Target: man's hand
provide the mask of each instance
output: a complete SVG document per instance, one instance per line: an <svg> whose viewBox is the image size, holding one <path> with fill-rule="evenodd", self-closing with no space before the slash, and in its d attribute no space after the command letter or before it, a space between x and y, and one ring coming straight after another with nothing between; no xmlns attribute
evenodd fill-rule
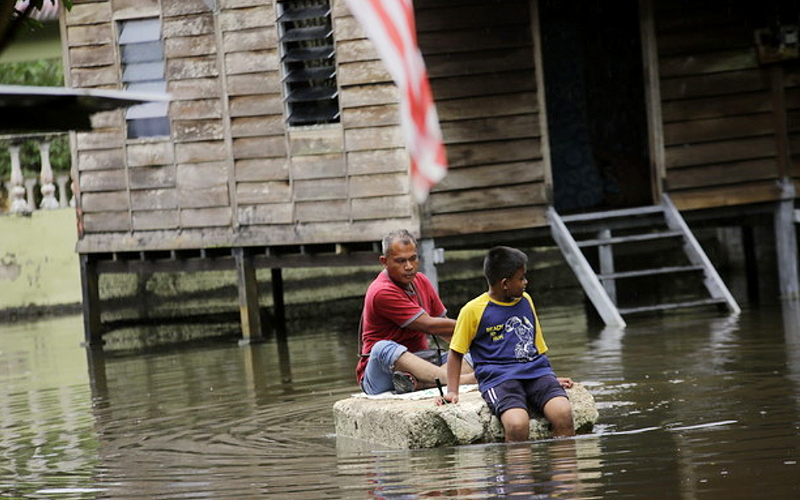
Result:
<svg viewBox="0 0 800 500"><path fill-rule="evenodd" d="M443 396L436 396L435 401L436 405L439 406L444 405L450 403L454 404L458 402L459 396L455 393L449 392Z"/></svg>
<svg viewBox="0 0 800 500"><path fill-rule="evenodd" d="M568 389L572 387L573 387L573 382L571 378L567 377L557 377L557 379L560 384L564 389Z"/></svg>

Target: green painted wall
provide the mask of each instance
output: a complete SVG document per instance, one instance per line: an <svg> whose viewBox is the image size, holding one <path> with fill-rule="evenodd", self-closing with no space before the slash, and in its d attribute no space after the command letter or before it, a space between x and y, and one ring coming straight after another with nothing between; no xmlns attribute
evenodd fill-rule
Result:
<svg viewBox="0 0 800 500"><path fill-rule="evenodd" d="M0 215L0 310L24 308L34 306L42 307L81 304L81 294L79 260L74 248L77 240L76 218L74 209L67 208L54 210L33 212L30 216Z"/></svg>
<svg viewBox="0 0 800 500"><path fill-rule="evenodd" d="M27 61L62 57L59 27L58 22L48 22L43 24L40 28L27 32L18 33L13 43L0 56L0 63Z"/></svg>

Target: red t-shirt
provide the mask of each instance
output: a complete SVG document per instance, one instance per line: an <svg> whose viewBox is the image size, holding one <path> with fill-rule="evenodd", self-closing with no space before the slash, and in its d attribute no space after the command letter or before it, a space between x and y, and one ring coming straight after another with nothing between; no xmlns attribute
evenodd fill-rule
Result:
<svg viewBox="0 0 800 500"><path fill-rule="evenodd" d="M369 286L365 297L362 330L362 354L369 353L375 343L381 340L392 340L407 347L412 352L428 348L427 336L422 332L405 328L409 324L426 312L429 316L436 317L444 316L446 312L445 308L432 284L424 274L418 271L413 282L415 293L405 290L392 281L384 269ZM356 369L356 376L359 383L361 382L368 358L361 358Z"/></svg>

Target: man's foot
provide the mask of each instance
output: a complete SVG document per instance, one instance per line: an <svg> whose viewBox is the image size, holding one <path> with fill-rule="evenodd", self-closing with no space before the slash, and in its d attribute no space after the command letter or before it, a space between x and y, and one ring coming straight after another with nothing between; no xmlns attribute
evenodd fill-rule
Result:
<svg viewBox="0 0 800 500"><path fill-rule="evenodd" d="M412 392L415 390L415 379L411 374L407 372L395 371L392 377L394 388L394 394L402 394Z"/></svg>

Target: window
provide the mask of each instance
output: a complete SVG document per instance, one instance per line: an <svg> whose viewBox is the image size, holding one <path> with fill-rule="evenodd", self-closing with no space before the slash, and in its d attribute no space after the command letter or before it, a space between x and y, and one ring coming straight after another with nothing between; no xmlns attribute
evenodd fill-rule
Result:
<svg viewBox="0 0 800 500"><path fill-rule="evenodd" d="M165 61L160 19L155 18L121 21L119 28L119 44L121 55L123 84L125 89L137 92L166 92L166 82L164 72ZM130 107L126 110L127 138L137 138L169 135L168 102L153 102Z"/></svg>
<svg viewBox="0 0 800 500"><path fill-rule="evenodd" d="M306 125L338 122L340 115L330 5L328 0L280 0L278 21L284 73L283 78L289 125Z"/></svg>

